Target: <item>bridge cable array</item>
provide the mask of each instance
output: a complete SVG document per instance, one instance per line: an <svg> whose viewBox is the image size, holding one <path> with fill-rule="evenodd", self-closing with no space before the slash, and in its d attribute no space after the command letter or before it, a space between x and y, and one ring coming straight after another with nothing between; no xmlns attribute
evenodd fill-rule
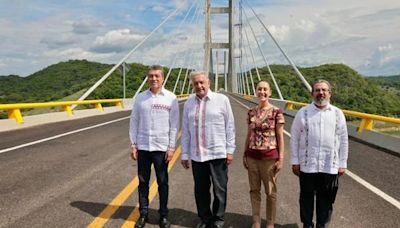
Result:
<svg viewBox="0 0 400 228"><path fill-rule="evenodd" d="M284 51L280 46L272 34L267 27L260 18L248 2L249 1L245 0L244 1L248 6L251 10L255 16L261 24L265 30L271 38L280 51L292 67L296 73L308 90L309 91L311 91L311 87L310 85L298 69L296 65L294 63Z"/></svg>

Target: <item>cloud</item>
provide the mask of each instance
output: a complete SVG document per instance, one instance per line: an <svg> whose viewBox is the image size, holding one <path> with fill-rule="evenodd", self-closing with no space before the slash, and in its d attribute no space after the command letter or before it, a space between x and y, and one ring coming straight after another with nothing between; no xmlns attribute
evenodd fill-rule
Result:
<svg viewBox="0 0 400 228"><path fill-rule="evenodd" d="M359 67L362 74L369 75L392 75L399 74L400 70L400 50L394 48L392 44L386 44L388 45L379 46L375 50L362 66Z"/></svg>
<svg viewBox="0 0 400 228"><path fill-rule="evenodd" d="M76 39L72 37L44 37L40 42L40 43L44 44L50 49L58 49L62 48L66 46L69 46L75 43L76 43Z"/></svg>
<svg viewBox="0 0 400 228"><path fill-rule="evenodd" d="M288 37L290 33L290 29L291 30L289 26L283 25L281 26L272 25L268 26L268 29L274 37L276 39L279 41L284 41L289 38Z"/></svg>
<svg viewBox="0 0 400 228"><path fill-rule="evenodd" d="M94 53L89 51L87 51L81 48L69 48L71 49L59 50L52 50L45 53L44 54L46 57L52 59L52 58L61 59L90 59L103 60L115 54Z"/></svg>
<svg viewBox="0 0 400 228"><path fill-rule="evenodd" d="M108 31L104 36L97 36L90 50L91 51L99 53L121 52L131 48L143 39L146 35L136 33L129 29L122 29L118 30Z"/></svg>
<svg viewBox="0 0 400 228"><path fill-rule="evenodd" d="M88 19L90 20L84 20L72 23L72 32L78 34L88 34L96 32L99 28L99 27L103 27L105 26L104 23L99 22L94 20Z"/></svg>

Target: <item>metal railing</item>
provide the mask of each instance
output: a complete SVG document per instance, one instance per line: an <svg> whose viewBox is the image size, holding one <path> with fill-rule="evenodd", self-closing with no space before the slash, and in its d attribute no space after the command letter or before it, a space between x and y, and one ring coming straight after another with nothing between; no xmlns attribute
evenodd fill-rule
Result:
<svg viewBox="0 0 400 228"><path fill-rule="evenodd" d="M110 103L115 104L115 106L123 108L122 99L103 99L101 100L95 100L73 101L64 101L56 102L34 103L27 103L5 104L0 104L0 110L7 110L9 119L15 119L18 123L22 124L24 121L21 113L21 109L37 108L56 107L62 107L62 110L68 113L69 116L73 116L72 105L83 105L94 104L96 109L103 111L102 103Z"/></svg>
<svg viewBox="0 0 400 228"><path fill-rule="evenodd" d="M352 117L360 118L362 120L361 121L357 129L357 130L360 134L364 129L372 130L373 128L374 121L381 121L387 123L389 123L400 124L400 118L387 117L378 115L370 114L354 111L346 110L342 110L345 115ZM287 100L286 101L286 109L293 110L295 105L300 107L308 105L309 104L304 103Z"/></svg>

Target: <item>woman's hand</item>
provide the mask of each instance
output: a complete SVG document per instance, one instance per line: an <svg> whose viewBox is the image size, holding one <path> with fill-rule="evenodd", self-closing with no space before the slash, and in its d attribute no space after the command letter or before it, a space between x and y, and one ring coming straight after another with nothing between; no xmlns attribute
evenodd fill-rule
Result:
<svg viewBox="0 0 400 228"><path fill-rule="evenodd" d="M243 156L243 165L247 170L248 168L247 157L245 156Z"/></svg>
<svg viewBox="0 0 400 228"><path fill-rule="evenodd" d="M283 167L283 158L279 158L275 163L274 165L275 173L278 173Z"/></svg>

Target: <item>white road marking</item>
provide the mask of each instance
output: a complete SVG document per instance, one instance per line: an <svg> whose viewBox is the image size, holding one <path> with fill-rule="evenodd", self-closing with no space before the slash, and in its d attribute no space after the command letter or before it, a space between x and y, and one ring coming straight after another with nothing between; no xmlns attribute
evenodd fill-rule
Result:
<svg viewBox="0 0 400 228"><path fill-rule="evenodd" d="M11 147L4 149L0 150L0 154L29 146L44 142L59 138L76 133L88 130L106 125L120 121L130 118L130 116L126 116L128 117L125 117L117 119L99 124L84 128L79 129L61 134L46 138L23 144L17 146Z"/></svg>
<svg viewBox="0 0 400 228"><path fill-rule="evenodd" d="M397 208L400 209L400 202L394 198L390 196L384 192L380 190L363 179L350 171L350 170L347 169L345 173L346 174L354 180L368 189L385 200L393 205ZM230 97L242 106L246 108L247 109L249 109L250 108L238 100L230 96ZM284 129L284 133L290 137L291 137L291 134L285 130Z"/></svg>

